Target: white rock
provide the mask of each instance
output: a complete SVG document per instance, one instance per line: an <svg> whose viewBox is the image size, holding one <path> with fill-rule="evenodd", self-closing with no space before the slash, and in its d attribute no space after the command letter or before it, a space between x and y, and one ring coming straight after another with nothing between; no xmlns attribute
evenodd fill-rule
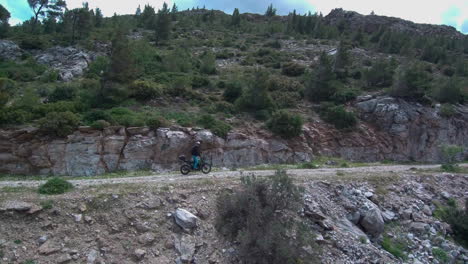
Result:
<svg viewBox="0 0 468 264"><path fill-rule="evenodd" d="M195 215L184 209L178 208L175 213L175 220L177 224L185 230L189 230L196 227L198 218Z"/></svg>

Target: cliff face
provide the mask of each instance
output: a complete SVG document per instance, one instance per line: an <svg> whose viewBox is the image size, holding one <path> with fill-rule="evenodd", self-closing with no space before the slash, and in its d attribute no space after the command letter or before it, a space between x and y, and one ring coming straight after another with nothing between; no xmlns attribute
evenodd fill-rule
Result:
<svg viewBox="0 0 468 264"><path fill-rule="evenodd" d="M249 166L267 163L294 163L311 161L317 155L340 156L347 159L358 161L375 161L384 160L437 162L441 160L440 146L444 144L455 144L468 148L468 106L458 106L454 116L447 118L441 116L438 107L432 108L388 97L378 98L363 98L354 104L362 119L358 128L351 132L342 132L320 121L306 124L302 135L296 139L287 141L273 136L267 132L247 133L240 131L234 131L225 139L214 136L210 131L184 128L163 128L153 131L147 128L134 128L112 127L99 131L83 127L65 139L52 139L42 136L35 128L16 130L0 130L0 172L15 174L92 175L119 170L136 170L140 169L169 170L179 167L178 155L187 155L195 140L202 140L205 157L213 161L215 167L234 167Z"/></svg>
<svg viewBox="0 0 468 264"><path fill-rule="evenodd" d="M436 36L452 38L463 38L464 35L451 26L442 25L420 24L398 18L374 15L363 15L353 11L346 11L342 9L333 9L325 18L328 24L337 25L343 21L345 22L347 26L353 29L363 29L366 33L371 33L379 30L379 28L389 29L393 31L413 34L421 36Z"/></svg>

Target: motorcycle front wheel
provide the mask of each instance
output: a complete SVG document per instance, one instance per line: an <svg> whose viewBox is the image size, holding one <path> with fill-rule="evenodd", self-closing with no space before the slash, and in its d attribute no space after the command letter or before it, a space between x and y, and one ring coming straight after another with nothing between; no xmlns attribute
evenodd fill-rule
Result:
<svg viewBox="0 0 468 264"><path fill-rule="evenodd" d="M210 173L212 168L211 165L207 164L203 164L202 168L201 169L204 174L206 174Z"/></svg>

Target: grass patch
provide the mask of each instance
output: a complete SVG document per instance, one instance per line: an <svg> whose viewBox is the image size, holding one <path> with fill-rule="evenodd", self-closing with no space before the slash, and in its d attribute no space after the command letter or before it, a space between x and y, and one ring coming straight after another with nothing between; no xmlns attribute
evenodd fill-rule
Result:
<svg viewBox="0 0 468 264"><path fill-rule="evenodd" d="M63 179L59 178L53 178L49 180L44 184L39 187L39 193L42 194L51 195L62 194L72 189L73 189L73 185L69 182Z"/></svg>
<svg viewBox="0 0 468 264"><path fill-rule="evenodd" d="M6 186L1 189L3 193L21 193L33 191L35 189L31 188L22 186L15 187L7 186Z"/></svg>
<svg viewBox="0 0 468 264"><path fill-rule="evenodd" d="M52 200L48 200L46 201L41 201L40 204L42 208L42 209L46 210L48 209L52 209L53 207L53 202Z"/></svg>
<svg viewBox="0 0 468 264"><path fill-rule="evenodd" d="M407 245L401 241L398 241L387 236L384 236L381 244L384 249L396 257L405 260L407 259L407 255L404 251L407 249Z"/></svg>
<svg viewBox="0 0 468 264"><path fill-rule="evenodd" d="M13 241L15 244L22 244L22 241L18 239Z"/></svg>
<svg viewBox="0 0 468 264"><path fill-rule="evenodd" d="M441 263L449 263L450 259L448 255L443 249L439 248L433 248L432 251L433 256Z"/></svg>
<svg viewBox="0 0 468 264"><path fill-rule="evenodd" d="M450 199L447 201L447 205L436 204L437 208L434 212L435 217L440 219L449 224L453 232L453 236L456 242L463 246L463 247L468 248L468 208L462 209L457 207L457 203L454 199Z"/></svg>

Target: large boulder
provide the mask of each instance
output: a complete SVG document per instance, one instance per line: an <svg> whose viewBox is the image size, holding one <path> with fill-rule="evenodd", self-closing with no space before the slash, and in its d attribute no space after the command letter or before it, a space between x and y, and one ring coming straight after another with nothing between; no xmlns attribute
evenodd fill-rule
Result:
<svg viewBox="0 0 468 264"><path fill-rule="evenodd" d="M363 228L366 232L372 236L377 237L384 231L384 220L383 220L381 211L377 208L375 207L366 212L362 218L361 219L359 223Z"/></svg>
<svg viewBox="0 0 468 264"><path fill-rule="evenodd" d="M180 209L177 209L174 216L175 218L176 224L178 225L185 230L190 230L196 227L198 218L195 215L184 209L178 208Z"/></svg>

